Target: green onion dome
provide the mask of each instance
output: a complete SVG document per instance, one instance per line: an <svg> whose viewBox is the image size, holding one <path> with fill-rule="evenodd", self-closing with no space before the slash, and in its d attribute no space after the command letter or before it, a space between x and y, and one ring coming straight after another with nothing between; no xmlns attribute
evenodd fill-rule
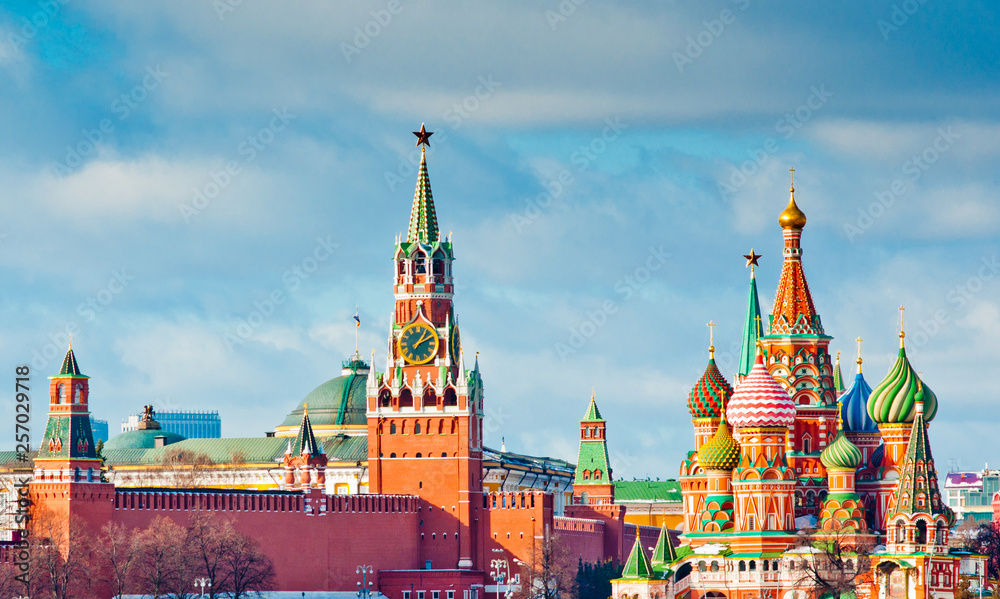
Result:
<svg viewBox="0 0 1000 599"><path fill-rule="evenodd" d="M827 469L843 469L856 470L863 460L863 455L860 449L847 438L841 429L834 441L823 450L820 456L820 460Z"/></svg>
<svg viewBox="0 0 1000 599"><path fill-rule="evenodd" d="M715 435L709 440L703 444L698 453L698 461L703 470L732 471L739 462L740 446L730 432L727 422L723 419L719 426Z"/></svg>
<svg viewBox="0 0 1000 599"><path fill-rule="evenodd" d="M733 389L716 365L714 358L714 351L712 356L703 375L690 393L688 403L690 415L695 418L718 418L722 407L729 399L733 393Z"/></svg>
<svg viewBox="0 0 1000 599"><path fill-rule="evenodd" d="M884 380L873 389L867 401L867 413L877 424L900 423L912 423L916 414L916 397L919 385L923 387L924 419L927 423L935 417L937 409L937 397L920 379L908 360L905 351L901 345L897 359Z"/></svg>

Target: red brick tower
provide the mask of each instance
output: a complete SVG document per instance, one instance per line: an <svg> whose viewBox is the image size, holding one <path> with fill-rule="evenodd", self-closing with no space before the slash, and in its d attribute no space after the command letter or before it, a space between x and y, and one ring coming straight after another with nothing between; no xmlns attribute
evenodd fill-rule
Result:
<svg viewBox="0 0 1000 599"><path fill-rule="evenodd" d="M90 425L89 400L89 378L81 373L71 345L64 359L59 375L50 377L50 402L47 424L38 455L35 459L34 479L30 484L30 493L33 504L33 516L37 518L49 514L69 534L69 519L79 517L94 527L93 533L111 518L114 487L111 483L101 482L101 461L97 454ZM74 542L74 538L67 538L69 544Z"/></svg>
<svg viewBox="0 0 1000 599"><path fill-rule="evenodd" d="M423 500L421 535L421 562L429 561L434 568L483 569L479 535L482 507L482 443L483 387L478 365L466 371L460 347L460 337L453 307L452 263L454 258L451 241L440 238L424 153L430 134L422 127L416 134L423 152L406 241L397 240L394 257L395 279L395 308L390 333L387 370L382 374L369 371L367 416L369 445L369 488L372 493L420 495Z"/></svg>
<svg viewBox="0 0 1000 599"><path fill-rule="evenodd" d="M796 495L796 515L817 514L826 490L825 470L820 459L820 452L831 442L836 431L837 413L832 363L828 349L832 337L825 334L802 267L800 240L807 216L796 205L792 184L789 203L778 219L784 238L784 262L767 335L761 338L767 357L766 362L768 370L788 391L797 407L794 428L788 439L787 463L795 470L798 480Z"/></svg>

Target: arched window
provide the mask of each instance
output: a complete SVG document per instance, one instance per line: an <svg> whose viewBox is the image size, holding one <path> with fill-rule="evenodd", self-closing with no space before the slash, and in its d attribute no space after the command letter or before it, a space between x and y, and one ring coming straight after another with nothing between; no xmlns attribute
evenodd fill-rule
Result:
<svg viewBox="0 0 1000 599"><path fill-rule="evenodd" d="M738 564L738 569L741 573L742 572L746 571L746 563L744 560L740 560Z"/></svg>
<svg viewBox="0 0 1000 599"><path fill-rule="evenodd" d="M416 458L420 458L422 457L422 453L421 452L417 452L415 455Z"/></svg>
<svg viewBox="0 0 1000 599"><path fill-rule="evenodd" d="M391 407L391 392L387 389L383 389L379 394L379 407Z"/></svg>
<svg viewBox="0 0 1000 599"><path fill-rule="evenodd" d="M590 436L590 429L589 427L585 427L584 430L584 436L585 438L589 438Z"/></svg>
<svg viewBox="0 0 1000 599"><path fill-rule="evenodd" d="M802 441L803 443L803 452L807 454L810 453L810 445L811 439L807 438L809 437L804 437Z"/></svg>
<svg viewBox="0 0 1000 599"><path fill-rule="evenodd" d="M905 535L904 526L902 522L897 522L896 527L896 533L895 537L896 539L896 543L905 543Z"/></svg>
<svg viewBox="0 0 1000 599"><path fill-rule="evenodd" d="M749 570L751 571L755 571L756 569L756 561L754 560L750 560L749 563Z"/></svg>
<svg viewBox="0 0 1000 599"><path fill-rule="evenodd" d="M698 562L698 571L703 572L707 571L707 566L706 562L702 560Z"/></svg>
<svg viewBox="0 0 1000 599"><path fill-rule="evenodd" d="M66 403L66 389L64 384L59 384L57 387L57 399L56 403L59 404Z"/></svg>
<svg viewBox="0 0 1000 599"><path fill-rule="evenodd" d="M396 423L391 421L390 426L390 434L396 434L397 430Z"/></svg>
<svg viewBox="0 0 1000 599"><path fill-rule="evenodd" d="M83 402L83 387L82 383L78 383L75 385L74 398L74 403L79 404Z"/></svg>
<svg viewBox="0 0 1000 599"><path fill-rule="evenodd" d="M927 542L927 525L925 521L921 520L916 523L916 535L915 542L918 544L922 544Z"/></svg>
<svg viewBox="0 0 1000 599"><path fill-rule="evenodd" d="M417 252L416 257L415 264L416 268L415 272L418 274L426 274L426 256L421 252Z"/></svg>
<svg viewBox="0 0 1000 599"><path fill-rule="evenodd" d="M766 560L762 560L762 567L764 571L769 571L769 562Z"/></svg>
<svg viewBox="0 0 1000 599"><path fill-rule="evenodd" d="M420 434L421 432L421 426L419 421L414 424L414 434Z"/></svg>
<svg viewBox="0 0 1000 599"><path fill-rule="evenodd" d="M453 407L458 405L457 396L456 392L453 388L449 388L445 390L443 406L448 407Z"/></svg>
<svg viewBox="0 0 1000 599"><path fill-rule="evenodd" d="M399 399L399 404L400 408L407 407L411 408L414 406L413 401L412 392L408 389L403 389L400 394Z"/></svg>
<svg viewBox="0 0 1000 599"><path fill-rule="evenodd" d="M719 570L719 565L717 561L713 560L711 563L711 568L710 568L712 572L718 572Z"/></svg>

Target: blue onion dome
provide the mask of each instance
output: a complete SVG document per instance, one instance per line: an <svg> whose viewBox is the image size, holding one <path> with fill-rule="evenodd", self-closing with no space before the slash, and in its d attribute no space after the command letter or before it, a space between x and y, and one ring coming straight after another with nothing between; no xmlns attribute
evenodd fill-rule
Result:
<svg viewBox="0 0 1000 599"><path fill-rule="evenodd" d="M930 422L937 413L937 397L920 379L908 360L902 342L897 359L884 380L873 389L867 401L867 413L876 424L891 423L912 423L916 415L916 399L918 387L923 386L924 420Z"/></svg>
<svg viewBox="0 0 1000 599"><path fill-rule="evenodd" d="M827 469L843 469L856 470L863 460L863 455L860 449L847 438L843 430L840 430L837 435L834 441L823 450L820 456L820 460Z"/></svg>
<svg viewBox="0 0 1000 599"><path fill-rule="evenodd" d="M875 422L869 415L867 409L867 403L872 391L871 387L866 382L861 372L859 370L851 387L844 392L840 399L842 405L841 414L846 432L859 433L878 432L878 428Z"/></svg>
<svg viewBox="0 0 1000 599"><path fill-rule="evenodd" d="M870 463L873 468L877 468L881 467L884 459L885 453L885 444L880 444L872 453L870 460Z"/></svg>

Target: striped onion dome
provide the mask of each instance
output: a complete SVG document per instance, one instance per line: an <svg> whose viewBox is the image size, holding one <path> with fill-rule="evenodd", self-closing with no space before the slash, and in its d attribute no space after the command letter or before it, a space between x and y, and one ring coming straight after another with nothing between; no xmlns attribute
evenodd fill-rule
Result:
<svg viewBox="0 0 1000 599"><path fill-rule="evenodd" d="M867 402L871 394L872 390L865 380L861 372L858 372L852 385L839 399L842 405L841 414L846 432L858 433L867 432L878 432L877 424L870 417L867 410Z"/></svg>
<svg viewBox="0 0 1000 599"><path fill-rule="evenodd" d="M794 424L796 411L792 400L788 393L775 378L770 375L763 363L763 355L758 352L754 366L735 391L727 408L730 423L737 428L762 427L787 427Z"/></svg>
<svg viewBox="0 0 1000 599"><path fill-rule="evenodd" d="M688 403L689 411L694 418L719 418L722 406L732 397L733 389L726 379L718 369L713 356L709 361L704 373L690 393Z"/></svg>
<svg viewBox="0 0 1000 599"><path fill-rule="evenodd" d="M707 470L726 471L732 471L739 462L740 446L730 432L727 422L723 419L713 437L702 445L698 453L698 461L702 468Z"/></svg>
<svg viewBox="0 0 1000 599"><path fill-rule="evenodd" d="M821 452L820 459L824 466L829 469L845 469L856 470L864 458L861 450L846 437L843 430L839 430L836 439Z"/></svg>
<svg viewBox="0 0 1000 599"><path fill-rule="evenodd" d="M908 360L904 349L901 345L897 359L884 380L873 389L867 401L867 413L875 423L912 423L916 415L916 399L918 384L922 382ZM935 417L937 409L937 397L926 384L922 384L924 405L923 417L928 423Z"/></svg>

